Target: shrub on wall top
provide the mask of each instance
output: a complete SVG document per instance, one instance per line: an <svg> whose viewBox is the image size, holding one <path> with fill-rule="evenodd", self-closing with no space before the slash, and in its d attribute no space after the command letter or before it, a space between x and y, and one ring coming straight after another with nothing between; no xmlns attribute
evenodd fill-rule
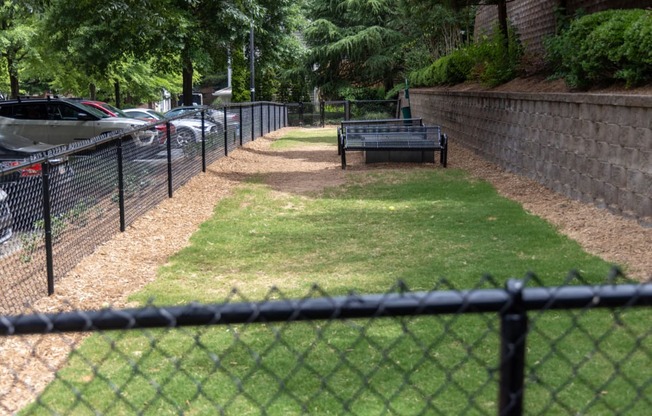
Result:
<svg viewBox="0 0 652 416"><path fill-rule="evenodd" d="M409 79L411 84L416 87L423 87L439 85L451 85L461 83L470 80L479 81L488 86L495 86L507 82L518 75L520 62L523 52L517 34L511 26L508 41L504 42L504 37L496 27L492 37L485 37L478 42L462 47L445 56L438 59L429 66L410 73Z"/></svg>
<svg viewBox="0 0 652 416"><path fill-rule="evenodd" d="M652 12L643 10L634 9L632 10L610 10L585 16L573 21L567 30L545 42L546 46L548 63L557 76L564 78L569 86L584 89L592 85L611 83L618 80L624 80L627 86L632 86L652 80Z"/></svg>

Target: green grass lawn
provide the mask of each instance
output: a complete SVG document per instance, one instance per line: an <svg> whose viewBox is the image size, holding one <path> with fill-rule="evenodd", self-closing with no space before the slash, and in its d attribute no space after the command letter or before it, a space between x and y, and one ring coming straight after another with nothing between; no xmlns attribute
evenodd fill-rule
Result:
<svg viewBox="0 0 652 416"><path fill-rule="evenodd" d="M215 207L215 214L192 237L190 246L180 251L158 270L158 279L131 299L143 304L174 305L314 296L314 283L327 295L386 293L400 280L412 290L428 290L438 287L464 289L492 286L480 279L488 273L501 286L507 279L533 272L547 285L561 285L569 271L576 268L588 282L600 283L611 265L587 253L540 218L526 213L519 204L499 196L488 183L475 180L459 169L413 169L348 171L346 185L310 195L273 193L258 176ZM90 414L89 406L107 414L130 414L145 409L144 414L260 414L263 407L270 414L378 414L384 412L399 414L495 414L496 405L499 320L496 315L453 316L245 325L96 334L72 355L69 363L26 414ZM559 311L531 314L533 329L528 340L527 413L613 414L613 408L627 408L629 414L645 414L641 403L627 407L638 395L650 395L649 374L651 341L638 335L647 333L648 314L634 310L621 313L616 323L613 311ZM296 131L273 145L285 149L321 142L330 143L335 151L335 130ZM628 376L612 376L615 367Z"/></svg>

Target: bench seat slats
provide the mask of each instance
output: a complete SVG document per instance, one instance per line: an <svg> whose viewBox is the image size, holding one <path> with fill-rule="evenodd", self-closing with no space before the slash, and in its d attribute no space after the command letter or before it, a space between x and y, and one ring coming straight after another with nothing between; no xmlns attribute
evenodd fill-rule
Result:
<svg viewBox="0 0 652 416"><path fill-rule="evenodd" d="M338 131L338 140L341 140L340 153L342 157L342 169L346 169L346 151L356 150L361 151L426 151L431 150L440 152L440 162L445 168L447 163L447 136L442 134L439 126L413 126L393 124L382 124L364 125L360 123L344 126L342 131Z"/></svg>

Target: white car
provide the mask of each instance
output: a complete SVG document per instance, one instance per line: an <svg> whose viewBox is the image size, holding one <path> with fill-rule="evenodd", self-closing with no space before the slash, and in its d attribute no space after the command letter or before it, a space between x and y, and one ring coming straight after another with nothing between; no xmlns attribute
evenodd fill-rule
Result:
<svg viewBox="0 0 652 416"><path fill-rule="evenodd" d="M201 142L202 126L201 120L193 119L177 119L170 122L176 127L176 133L174 137L173 143L176 142L180 147L190 142ZM157 122L168 119L164 115L154 110L145 108L134 108L130 109L124 109L123 112L132 117L151 122ZM221 130L220 126L205 119L204 124L204 130L205 136L211 134L218 134Z"/></svg>
<svg viewBox="0 0 652 416"><path fill-rule="evenodd" d="M145 121L128 118L110 117L96 110L73 101L59 98L41 99L24 99L0 101L0 131L25 137L35 141L56 145L68 144L78 140L82 140L105 134L134 130L147 125ZM151 130L139 130L130 134L134 144L141 146L147 146L155 142L156 132Z"/></svg>

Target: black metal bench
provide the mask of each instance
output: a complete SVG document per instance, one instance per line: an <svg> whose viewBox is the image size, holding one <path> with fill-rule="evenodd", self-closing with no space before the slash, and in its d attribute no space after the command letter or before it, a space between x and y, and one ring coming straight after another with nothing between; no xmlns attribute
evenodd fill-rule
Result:
<svg viewBox="0 0 652 416"><path fill-rule="evenodd" d="M423 122L421 118L414 118L404 119L397 118L393 119L386 119L364 120L348 120L342 121L340 126L337 130L338 142L338 155L341 155L342 145L345 133L347 127L352 127L373 126L377 125L386 126L394 125L401 126L423 126Z"/></svg>
<svg viewBox="0 0 652 416"><path fill-rule="evenodd" d="M346 126L342 135L342 146L341 151L342 169L346 169L346 151L355 151L373 152L380 151L421 152L421 161L424 162L424 152L432 152L432 159L434 163L434 152L440 152L440 162L443 167L447 167L447 150L448 140L447 135L442 133L439 126L409 126L387 125Z"/></svg>

